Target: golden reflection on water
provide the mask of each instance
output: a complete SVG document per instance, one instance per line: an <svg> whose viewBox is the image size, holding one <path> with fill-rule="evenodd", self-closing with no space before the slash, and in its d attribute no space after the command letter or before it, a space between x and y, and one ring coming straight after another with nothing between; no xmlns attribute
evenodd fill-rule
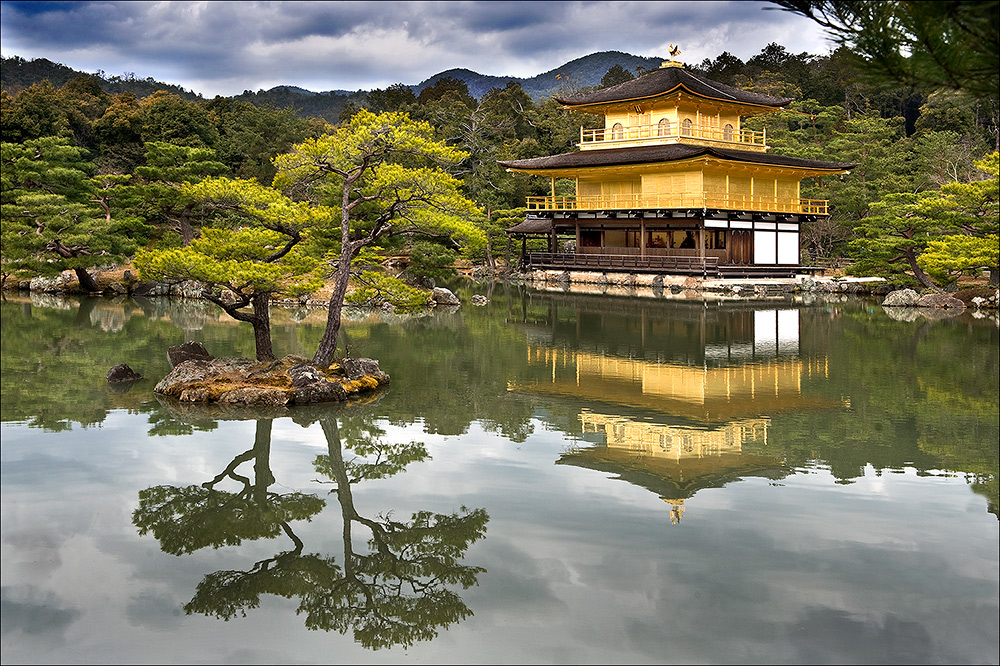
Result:
<svg viewBox="0 0 1000 666"><path fill-rule="evenodd" d="M701 363L685 363L657 359L615 356L531 339L526 346L526 365L535 369L532 379L509 385L510 390L569 399L584 405L578 417L583 438L592 444L570 446L557 463L599 470L658 494L669 508L671 525L679 523L686 509L685 502L701 489L720 486L746 476L781 478L791 471L779 455L767 449L772 414L782 411L842 407L848 403L802 392L804 381L829 380L829 358L825 355L799 356L797 312L757 311L752 318L755 330L747 331L749 339L723 342L701 341Z"/></svg>

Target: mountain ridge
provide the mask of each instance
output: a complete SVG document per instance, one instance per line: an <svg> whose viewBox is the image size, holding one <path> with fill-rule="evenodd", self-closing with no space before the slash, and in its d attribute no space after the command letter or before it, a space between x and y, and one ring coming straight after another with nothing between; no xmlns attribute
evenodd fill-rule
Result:
<svg viewBox="0 0 1000 666"><path fill-rule="evenodd" d="M537 102L568 86L586 87L598 85L606 72L615 65L620 65L627 71L635 73L638 69L649 70L659 67L665 58L637 56L619 51L602 51L586 55L567 62L560 66L530 77L502 76L483 74L467 68L457 67L439 72L416 84L404 84L417 94L426 87L431 86L446 77L463 81L469 88L469 94L478 99L493 87L504 87L510 82L516 82ZM330 94L354 95L366 91L330 90L322 92L308 91L297 86L281 85L265 91L286 90L315 95Z"/></svg>

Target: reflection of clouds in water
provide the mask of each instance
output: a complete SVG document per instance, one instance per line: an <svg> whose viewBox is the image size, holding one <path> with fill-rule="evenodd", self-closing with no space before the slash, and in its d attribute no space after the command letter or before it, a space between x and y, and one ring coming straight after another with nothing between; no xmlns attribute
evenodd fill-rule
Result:
<svg viewBox="0 0 1000 666"><path fill-rule="evenodd" d="M20 633L42 637L49 641L61 641L65 639L65 633L68 627L82 615L81 611L66 607L66 602L51 592L44 592L33 586L22 586L12 587L4 586L0 595L0 633L6 640L11 634Z"/></svg>
<svg viewBox="0 0 1000 666"><path fill-rule="evenodd" d="M787 634L795 652L795 661L802 663L871 663L872 655L882 654L891 655L892 663L938 663L951 660L934 653L933 644L926 628L918 623L902 620L893 615L854 614L829 608L818 607L807 609L803 616L790 627L786 627Z"/></svg>
<svg viewBox="0 0 1000 666"><path fill-rule="evenodd" d="M542 619L554 612L562 613L566 611L566 603L558 597L553 588L557 584L567 583L570 575L564 563L556 559L541 559L506 540L491 541L489 537L476 551L476 562L488 571L480 577L479 589L471 589L466 595L480 617L488 617L490 623L501 623L528 618Z"/></svg>
<svg viewBox="0 0 1000 666"><path fill-rule="evenodd" d="M403 515L413 508L452 511L461 503L486 507L491 516L488 538L469 549L468 561L488 570L463 597L477 615L414 653L427 661L462 659L536 661L559 655L578 661L730 661L859 660L865 653L849 640L859 634L867 647L909 635L931 655L968 655L967 661L982 660L982 647L991 634L982 618L996 618L995 579L995 560L972 530L997 529L982 522L949 521L957 511L980 516L982 499L970 494L963 478L918 476L914 469L879 477L870 467L850 485L838 486L828 469L820 466L784 478L780 490L762 479L731 483L723 490L703 489L688 501L693 519L671 527L665 505L655 494L604 473L554 465L573 438L541 420L525 443L513 443L473 423L464 437L427 435L419 420L402 426L379 421L389 442L425 441L434 461L357 489L366 506ZM288 654L318 656L334 637L300 633L300 619L262 608L249 619L224 625L175 616L168 589L189 590L206 570L243 567L274 552L250 550L223 566L221 549L182 565L163 556L152 539L137 539L127 523L137 489L156 483L200 483L253 441L254 422L220 422L217 432L144 440L145 418L112 411L101 429L75 430L73 447L66 447L54 436L19 444L5 425L4 490L34 483L23 500L21 527L53 520L70 535L96 523L103 540L94 548L75 539L54 552L60 559L81 558L82 564L60 566L51 590L36 577L35 603L46 594L59 594L54 609L88 608L75 618L74 633L115 631L131 640L156 634L163 643L149 655L191 655L193 648L176 647L178 634L221 632L214 657L232 657L240 639L250 640L267 625L290 625L284 643L296 643ZM273 470L281 487L319 493L311 463L325 445L321 429L279 418L273 430ZM318 545L339 529L335 520L303 524L300 537ZM830 625L829 657L814 657L798 633L823 632ZM44 532L17 536L24 548L52 554L54 535ZM91 507L60 488L85 481L83 493L100 494L102 501ZM929 523L941 527L939 535L913 534L905 526ZM351 643L335 642L345 655L353 655ZM111 586L110 592L85 580L95 578ZM94 470L92 456L98 451L104 463ZM86 607L66 601L88 600Z"/></svg>
<svg viewBox="0 0 1000 666"><path fill-rule="evenodd" d="M161 631L174 630L181 624L183 613L182 607L185 600L180 600L163 592L150 589L142 590L128 602L126 609L126 616L132 626L140 626L155 631Z"/></svg>
<svg viewBox="0 0 1000 666"><path fill-rule="evenodd" d="M962 479L941 477L932 500L914 470L878 479L872 469L851 486L838 486L827 469L787 477L778 489L762 478L701 491L688 502L696 507L699 520L670 527L650 503L621 501L609 489L631 487L589 471L560 469L545 480L553 495L565 495L582 474L595 482L586 494L574 495L577 514L555 504L504 505L497 487L484 488L484 505L492 507L491 536L477 553L489 573L482 578L483 591L467 599L477 610L476 626L501 622L518 637L515 646L496 644L500 653L531 659L531 646L546 645L544 635L560 636L590 662L616 644L619 649L610 660L704 662L858 662L876 655L905 655L914 662L942 660L942 655L968 655L967 661L982 660L996 640L996 618L995 551L974 530L997 528L987 515L976 528L946 519L971 501ZM825 656L809 652L802 633L829 632ZM908 531L913 519L942 525L941 533L929 539ZM486 591L497 594L496 586L510 587L509 605L494 611ZM909 646L895 653L879 649L908 638L925 657L915 657ZM542 626L533 619L536 609L548 609Z"/></svg>
<svg viewBox="0 0 1000 666"><path fill-rule="evenodd" d="M5 535L3 540L5 573L10 574L12 570L20 577L32 580L44 580L56 569L62 565L60 551L62 536L54 530L43 527L36 531L23 530Z"/></svg>

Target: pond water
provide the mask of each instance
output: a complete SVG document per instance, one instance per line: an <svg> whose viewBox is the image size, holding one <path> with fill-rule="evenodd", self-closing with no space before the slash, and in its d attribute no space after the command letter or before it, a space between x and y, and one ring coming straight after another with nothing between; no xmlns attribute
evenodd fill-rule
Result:
<svg viewBox="0 0 1000 666"><path fill-rule="evenodd" d="M457 285L466 306L415 317L355 312L344 330L350 355L377 358L392 378L390 389L361 403L285 410L188 408L153 397L152 386L169 371L165 349L186 340L200 340L216 356L253 355L251 333L204 303L13 297L2 303L2 662L431 663L998 663L998 509L998 326L995 317L932 319L913 313L892 313L864 300L715 302L664 296L652 299L543 293L512 285ZM323 312L280 309L274 313L275 352L310 355L321 334ZM147 378L123 391L104 382L107 369L123 361ZM490 293L485 307L468 305L471 294Z"/></svg>

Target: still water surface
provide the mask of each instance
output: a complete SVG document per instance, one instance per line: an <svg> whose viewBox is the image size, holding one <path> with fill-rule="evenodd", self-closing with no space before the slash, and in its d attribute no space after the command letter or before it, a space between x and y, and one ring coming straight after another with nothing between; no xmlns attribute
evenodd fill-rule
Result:
<svg viewBox="0 0 1000 666"><path fill-rule="evenodd" d="M376 357L393 378L390 390L363 404L278 410L208 410L155 399L151 386L168 371L165 348L193 338L218 356L253 355L250 333L202 303L12 298L2 303L2 653L3 662L231 662L928 663L998 663L998 326L994 319L891 316L865 301L724 303L546 294L497 284L488 304L408 318L360 313L345 328L350 355ZM322 312L275 311L275 352L310 355L321 333ZM104 383L106 370L122 361L148 378L123 392ZM466 299L488 287L465 285L456 290Z"/></svg>

